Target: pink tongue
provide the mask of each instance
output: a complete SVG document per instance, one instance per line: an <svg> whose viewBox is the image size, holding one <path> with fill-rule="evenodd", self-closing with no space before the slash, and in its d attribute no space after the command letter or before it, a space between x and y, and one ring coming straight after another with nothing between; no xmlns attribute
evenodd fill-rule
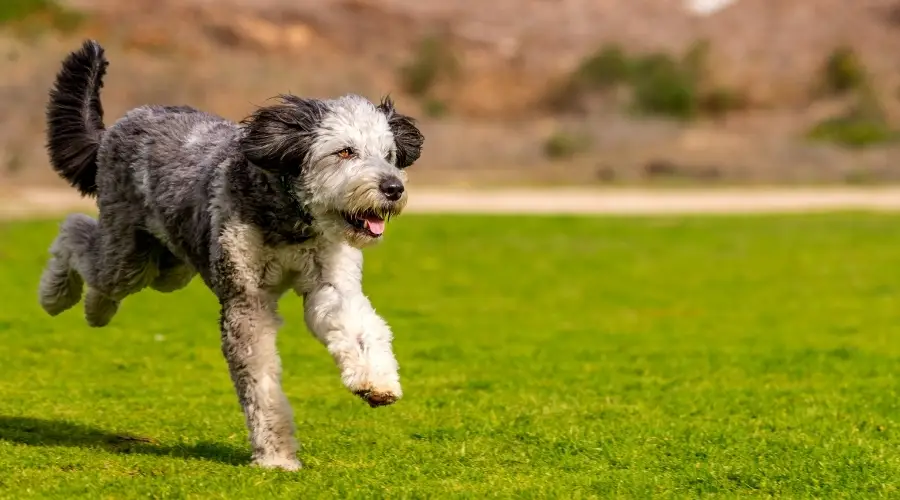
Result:
<svg viewBox="0 0 900 500"><path fill-rule="evenodd" d="M380 235L384 233L385 227L385 220L378 218L366 218L365 221L367 229L376 235Z"/></svg>

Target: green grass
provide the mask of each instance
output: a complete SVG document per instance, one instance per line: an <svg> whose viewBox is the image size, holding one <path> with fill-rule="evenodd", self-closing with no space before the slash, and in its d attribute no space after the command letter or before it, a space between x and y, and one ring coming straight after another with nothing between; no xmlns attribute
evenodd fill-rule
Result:
<svg viewBox="0 0 900 500"><path fill-rule="evenodd" d="M172 296L146 292L127 301L110 327L96 331L85 326L78 309L50 319L37 307L35 289L55 223L20 223L0 228L0 497L105 498L381 498L482 497L565 498L741 496L810 497L896 497L900 492L900 274L900 216L847 214L786 217L652 218L404 217L392 225L388 242L368 253L365 286L375 305L394 327L406 397L393 407L372 410L343 389L329 355L304 330L299 299L290 295L281 302L286 323L279 341L285 369L284 386L294 406L305 468L297 474L251 468L243 423L218 346L215 299L197 283Z"/></svg>

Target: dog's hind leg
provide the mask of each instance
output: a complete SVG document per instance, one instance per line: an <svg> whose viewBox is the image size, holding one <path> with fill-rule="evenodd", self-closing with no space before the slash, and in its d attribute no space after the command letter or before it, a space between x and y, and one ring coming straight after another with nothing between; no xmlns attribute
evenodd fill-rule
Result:
<svg viewBox="0 0 900 500"><path fill-rule="evenodd" d="M164 248L160 253L157 261L158 275L149 286L154 290L165 293L169 293L186 287L192 280L196 274L195 269L181 260L170 251Z"/></svg>
<svg viewBox="0 0 900 500"><path fill-rule="evenodd" d="M87 282L89 287L85 300L86 320L93 326L101 326L107 324L116 311L119 304L97 290L98 271L101 267L100 238L98 222L85 214L73 214L68 216L61 226L60 231L50 250L52 255L41 278L40 287L40 300L43 307L49 314L56 315L74 306L81 298L83 283Z"/></svg>
<svg viewBox="0 0 900 500"><path fill-rule="evenodd" d="M117 214L101 212L100 225L96 246L92 255L95 263L94 272L91 276L83 276L89 285L85 300L85 318L90 326L99 327L107 325L118 310L119 305L124 298L140 291L152 283L159 273L154 261L154 255L160 251L160 244L152 235L140 229L136 229L134 223L117 219Z"/></svg>
<svg viewBox="0 0 900 500"><path fill-rule="evenodd" d="M146 287L157 275L156 267L152 263L152 254L158 247L158 242L132 225L118 224L104 224L103 214L100 223L92 218L82 214L72 214L62 224L59 235L51 247L52 256L41 279L40 294L41 304L48 313L57 314L75 305L80 297L83 282L87 283L88 289L85 299L85 318L90 326L100 327L107 325L118 309L119 304L125 297Z"/></svg>
<svg viewBox="0 0 900 500"><path fill-rule="evenodd" d="M85 318L90 327L102 327L108 325L111 320L118 310L121 300L115 300L97 289L89 287L86 295L84 308L85 312Z"/></svg>
<svg viewBox="0 0 900 500"><path fill-rule="evenodd" d="M97 231L97 221L85 214L71 214L62 224L58 235L50 248L51 256L40 279L39 293L40 303L48 314L55 316L69 309L78 303L81 298L83 285L82 276L93 273L93 263L89 257L93 254ZM80 260L76 264L75 259Z"/></svg>

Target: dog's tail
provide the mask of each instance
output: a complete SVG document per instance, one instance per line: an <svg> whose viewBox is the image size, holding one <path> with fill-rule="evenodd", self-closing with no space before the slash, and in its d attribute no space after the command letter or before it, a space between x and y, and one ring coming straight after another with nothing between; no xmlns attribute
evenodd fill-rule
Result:
<svg viewBox="0 0 900 500"><path fill-rule="evenodd" d="M85 196L96 195L97 155L104 130L102 105L99 98L99 94L108 63L104 55L104 49L95 41L90 40L84 42L81 48L66 57L54 83L47 108L47 147L52 168Z"/></svg>

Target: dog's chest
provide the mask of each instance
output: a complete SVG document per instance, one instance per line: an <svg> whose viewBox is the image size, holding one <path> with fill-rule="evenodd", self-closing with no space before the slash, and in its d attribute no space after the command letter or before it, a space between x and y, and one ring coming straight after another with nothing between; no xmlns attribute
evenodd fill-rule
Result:
<svg viewBox="0 0 900 500"><path fill-rule="evenodd" d="M286 246L275 248L269 248L263 257L260 272L260 287L278 293L282 292L301 282L306 282L312 279L315 271L314 250L308 247L298 246Z"/></svg>

